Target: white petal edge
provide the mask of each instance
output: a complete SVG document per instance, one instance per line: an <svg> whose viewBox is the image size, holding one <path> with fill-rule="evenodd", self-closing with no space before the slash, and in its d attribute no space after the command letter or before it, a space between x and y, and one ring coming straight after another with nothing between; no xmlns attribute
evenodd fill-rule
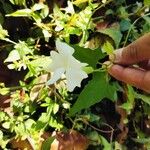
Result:
<svg viewBox="0 0 150 150"><path fill-rule="evenodd" d="M58 39L56 41L56 48L60 54L61 53L67 55L72 55L74 53L74 49L66 43L62 42Z"/></svg>
<svg viewBox="0 0 150 150"><path fill-rule="evenodd" d="M65 69L64 68L60 68L55 70L53 75L51 79L48 81L47 81L46 85L50 85L55 83L57 80L61 78L61 76L65 71Z"/></svg>
<svg viewBox="0 0 150 150"><path fill-rule="evenodd" d="M76 86L80 87L81 86L81 82L83 79L88 77L88 76L85 72L81 70L71 69L67 69L66 72L67 86L67 88L70 92L73 91Z"/></svg>

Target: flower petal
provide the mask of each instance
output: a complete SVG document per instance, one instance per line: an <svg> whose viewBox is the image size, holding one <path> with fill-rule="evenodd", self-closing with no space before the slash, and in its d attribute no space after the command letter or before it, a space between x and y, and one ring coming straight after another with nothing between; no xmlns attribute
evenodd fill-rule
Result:
<svg viewBox="0 0 150 150"><path fill-rule="evenodd" d="M69 68L80 69L83 67L87 66L89 64L83 63L82 63L76 59L72 56L68 57L68 64Z"/></svg>
<svg viewBox="0 0 150 150"><path fill-rule="evenodd" d="M58 53L54 51L51 51L50 55L51 54L52 63L49 65L48 69L49 67L49 71L53 72L57 69L59 68L63 68L64 66L64 58L62 57L63 56Z"/></svg>
<svg viewBox="0 0 150 150"><path fill-rule="evenodd" d="M54 84L59 78L60 80L61 75L65 72L65 69L63 68L59 68L58 70L57 68L53 75L51 79L45 84L47 85Z"/></svg>
<svg viewBox="0 0 150 150"><path fill-rule="evenodd" d="M59 53L66 55L72 55L74 53L74 49L66 43L62 42L58 39L56 41L56 49L57 49Z"/></svg>
<svg viewBox="0 0 150 150"><path fill-rule="evenodd" d="M67 83L67 87L69 91L73 91L76 86L80 87L81 86L81 82L83 79L88 77L86 73L84 71L70 68L66 70L66 75Z"/></svg>

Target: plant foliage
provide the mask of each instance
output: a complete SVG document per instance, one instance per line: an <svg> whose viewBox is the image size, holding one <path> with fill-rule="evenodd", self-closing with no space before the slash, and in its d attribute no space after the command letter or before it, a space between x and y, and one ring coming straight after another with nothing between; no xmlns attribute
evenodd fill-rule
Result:
<svg viewBox="0 0 150 150"><path fill-rule="evenodd" d="M43 0L5 0L7 1L0 0L0 52L1 56L0 65L0 143L0 148L5 150L10 149L29 149L38 150L42 149L47 150L59 145L65 149L66 145L71 149L92 149L97 150L102 149L107 150L146 149L150 149L150 142L149 138L150 134L150 99L149 95L129 85L119 82L111 77L107 72L108 65L103 64L113 52L114 50L127 45L146 33L150 32L150 0L141 1L117 0L60 0L53 1ZM73 91L68 89L73 86ZM62 135L67 138L62 138Z"/></svg>

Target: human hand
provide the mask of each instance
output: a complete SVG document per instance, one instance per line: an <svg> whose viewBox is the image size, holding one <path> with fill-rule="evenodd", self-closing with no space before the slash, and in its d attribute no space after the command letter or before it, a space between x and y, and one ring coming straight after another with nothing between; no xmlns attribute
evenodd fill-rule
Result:
<svg viewBox="0 0 150 150"><path fill-rule="evenodd" d="M123 48L115 51L114 54L115 57L113 59L110 55L110 60L113 61L113 65L108 69L108 71L110 74L111 75L118 80L119 80L132 85L149 93L150 93L150 33L148 33L126 47ZM134 64L138 65L138 67L133 66Z"/></svg>

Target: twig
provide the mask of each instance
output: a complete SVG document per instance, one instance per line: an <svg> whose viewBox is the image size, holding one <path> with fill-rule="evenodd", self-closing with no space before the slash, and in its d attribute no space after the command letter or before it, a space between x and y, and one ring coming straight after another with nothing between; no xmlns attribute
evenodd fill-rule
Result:
<svg viewBox="0 0 150 150"><path fill-rule="evenodd" d="M129 36L132 29L137 22L144 17L149 16L150 14L149 12L148 14L146 14L136 19L133 23L128 31L127 35L125 39L125 41L123 47L125 47Z"/></svg>

